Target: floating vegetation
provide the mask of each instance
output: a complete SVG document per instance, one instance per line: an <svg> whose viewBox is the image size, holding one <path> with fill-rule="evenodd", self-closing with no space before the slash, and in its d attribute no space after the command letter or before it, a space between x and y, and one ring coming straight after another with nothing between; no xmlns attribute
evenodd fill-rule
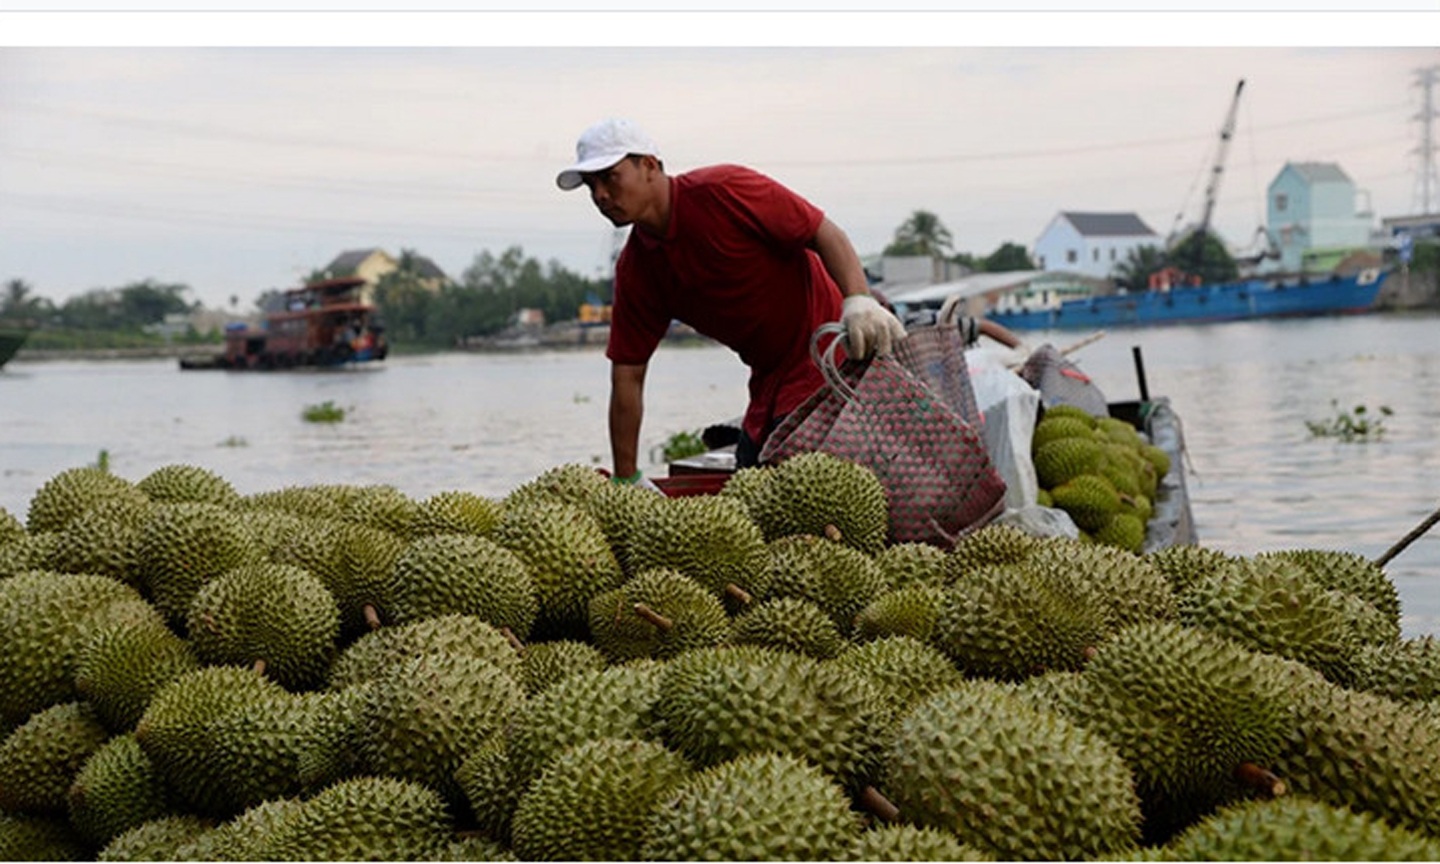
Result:
<svg viewBox="0 0 1440 864"><path fill-rule="evenodd" d="M346 413L345 409L336 405L333 401L329 400L322 403L307 406L302 413L302 417L306 422L315 423L336 423L344 420Z"/></svg>
<svg viewBox="0 0 1440 864"><path fill-rule="evenodd" d="M659 448L661 452L661 461L669 462L706 452L707 448L699 432L680 432L672 435Z"/></svg>
<svg viewBox="0 0 1440 864"><path fill-rule="evenodd" d="M219 443L219 447L245 447L249 446L246 438L240 436L231 435Z"/></svg>
<svg viewBox="0 0 1440 864"><path fill-rule="evenodd" d="M1331 405L1338 413L1328 421L1305 421L1307 428L1313 437L1324 437L1337 438L1344 442L1378 440L1383 436L1385 429L1383 420L1370 414L1365 404L1359 405L1348 411L1339 409L1338 400L1331 399ZM1381 405L1377 410L1381 417L1393 417L1393 410L1387 406Z"/></svg>

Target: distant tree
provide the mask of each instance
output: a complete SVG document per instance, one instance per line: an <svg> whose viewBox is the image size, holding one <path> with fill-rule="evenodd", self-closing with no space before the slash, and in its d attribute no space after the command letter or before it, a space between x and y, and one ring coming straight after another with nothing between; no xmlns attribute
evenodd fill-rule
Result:
<svg viewBox="0 0 1440 864"><path fill-rule="evenodd" d="M1192 233L1187 236L1168 252L1166 262L1185 272L1198 277L1203 284L1231 281L1238 277L1238 267L1221 240L1214 233L1208 232L1203 235Z"/></svg>
<svg viewBox="0 0 1440 864"><path fill-rule="evenodd" d="M16 319L38 320L46 317L52 308L48 300L34 296L32 285L17 277L6 282L0 298L0 317Z"/></svg>
<svg viewBox="0 0 1440 864"><path fill-rule="evenodd" d="M953 237L938 216L932 212L924 210L915 210L908 219L897 228L892 242L884 250L884 255L927 255L933 257L944 257L953 250Z"/></svg>
<svg viewBox="0 0 1440 864"><path fill-rule="evenodd" d="M1132 291L1146 290L1149 286L1150 276L1167 266L1167 258L1163 249L1154 245L1144 245L1130 249L1124 260L1116 265L1112 272L1112 276L1118 285Z"/></svg>
<svg viewBox="0 0 1440 864"><path fill-rule="evenodd" d="M1035 269L1035 265L1024 247L1007 241L983 260L983 270L990 272L1004 272Z"/></svg>

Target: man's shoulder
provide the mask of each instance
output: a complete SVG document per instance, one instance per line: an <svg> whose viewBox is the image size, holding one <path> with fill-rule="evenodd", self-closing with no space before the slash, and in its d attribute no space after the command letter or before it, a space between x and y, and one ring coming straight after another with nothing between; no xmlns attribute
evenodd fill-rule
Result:
<svg viewBox="0 0 1440 864"><path fill-rule="evenodd" d="M774 182L753 169L735 164L724 163L692 169L677 176L677 180L684 186L691 188L701 188L709 186L720 185L736 181L752 181Z"/></svg>

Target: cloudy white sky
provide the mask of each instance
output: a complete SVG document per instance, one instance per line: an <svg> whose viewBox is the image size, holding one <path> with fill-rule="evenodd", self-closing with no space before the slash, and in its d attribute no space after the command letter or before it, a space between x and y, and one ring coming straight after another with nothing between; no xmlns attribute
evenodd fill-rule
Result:
<svg viewBox="0 0 1440 864"><path fill-rule="evenodd" d="M1022 19L988 35L991 47L927 47L904 42L969 42L962 21L946 17L940 39L926 35L935 18L887 19L870 48L853 21L832 44L801 35L788 47L695 45L696 27L626 32L624 17L591 34L556 30L555 47L509 47L467 18L465 39L435 38L440 21L426 18L425 33L326 30L326 16L302 22L283 16L239 39L214 33L221 20L151 38L133 16L112 33L91 28L69 40L41 27L0 43L0 280L22 278L51 300L148 278L189 284L206 305L247 307L263 290L290 286L347 248L415 249L457 278L479 253L520 246L527 255L597 276L607 263L613 232L581 193L561 193L553 183L582 127L608 114L632 117L651 132L672 172L723 161L747 164L780 179L827 211L864 254L878 252L913 210L938 213L962 251L986 254L1007 240L1030 246L1059 210L1135 211L1160 235L1198 216L1218 133L1238 79L1247 80L1215 215L1216 228L1235 246L1246 246L1264 218L1264 189L1287 160L1336 162L1353 179L1376 219L1415 210L1421 100L1415 70L1440 63L1440 49L1387 46L1369 18L1354 45L1341 19L1316 35L1300 36L1303 15L1207 21L1200 42L1234 47L1166 46L1179 18L1107 34L1117 18L1091 19L1072 31L1054 17ZM544 20L530 19L524 42L544 41ZM264 47L266 35L300 47ZM1388 22L1402 29L1414 19L1397 13Z"/></svg>

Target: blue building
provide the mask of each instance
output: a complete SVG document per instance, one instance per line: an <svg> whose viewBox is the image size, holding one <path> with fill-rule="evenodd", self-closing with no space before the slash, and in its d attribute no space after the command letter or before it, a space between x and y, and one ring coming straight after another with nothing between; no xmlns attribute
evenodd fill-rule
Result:
<svg viewBox="0 0 1440 864"><path fill-rule="evenodd" d="M1308 162L1287 162L1269 186L1267 196L1267 229L1280 254L1279 261L1267 261L1263 270L1268 271L1297 272L1301 270L1306 253L1367 247L1370 243L1372 215L1368 208L1361 210L1357 204L1357 190L1350 178L1334 163Z"/></svg>

